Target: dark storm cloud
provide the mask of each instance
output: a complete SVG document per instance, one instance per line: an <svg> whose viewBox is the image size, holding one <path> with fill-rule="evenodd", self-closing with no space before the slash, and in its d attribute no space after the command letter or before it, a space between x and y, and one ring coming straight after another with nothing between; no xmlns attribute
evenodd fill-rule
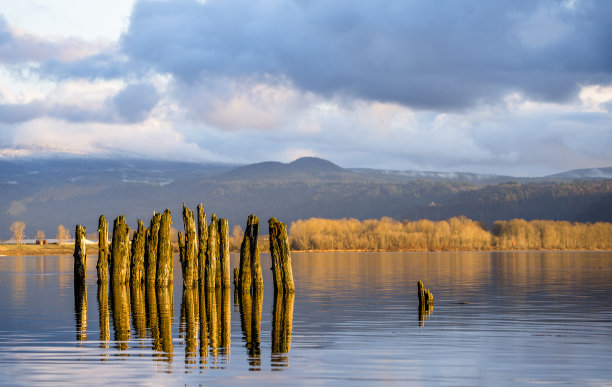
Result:
<svg viewBox="0 0 612 387"><path fill-rule="evenodd" d="M612 82L612 52L609 48L612 37L612 2L606 1L488 1L376 1L328 0L298 1L209 0L204 3L181 0L169 2L138 2L133 9L128 30L122 39L122 50L134 64L172 75L188 83L218 76L230 78L276 76L288 78L299 88L324 95L343 94L366 99L396 102L418 108L462 108L482 101L491 102L510 92L521 92L534 99L561 101L573 96L580 85Z"/></svg>
<svg viewBox="0 0 612 387"><path fill-rule="evenodd" d="M145 119L158 102L159 100L159 96L156 89L152 84L140 83L127 86L121 91L111 100L115 110L121 118L127 122L139 122Z"/></svg>

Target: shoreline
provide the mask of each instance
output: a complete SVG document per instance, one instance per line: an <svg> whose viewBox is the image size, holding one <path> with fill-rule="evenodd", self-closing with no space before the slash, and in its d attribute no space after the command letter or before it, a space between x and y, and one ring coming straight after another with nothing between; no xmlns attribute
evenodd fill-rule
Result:
<svg viewBox="0 0 612 387"><path fill-rule="evenodd" d="M401 253L432 253L455 252L612 252L612 250L586 249L500 249L446 250L379 250L357 249L322 249L318 250L291 250L291 253L312 253L331 252L338 253L361 252L378 252ZM74 251L74 244L54 245L22 245L19 247L12 245L0 244L0 256L31 256L54 255L72 255ZM87 254L97 255L98 249L98 244L87 245ZM260 253L269 253L268 249L260 249ZM240 253L237 251L232 251L232 253Z"/></svg>

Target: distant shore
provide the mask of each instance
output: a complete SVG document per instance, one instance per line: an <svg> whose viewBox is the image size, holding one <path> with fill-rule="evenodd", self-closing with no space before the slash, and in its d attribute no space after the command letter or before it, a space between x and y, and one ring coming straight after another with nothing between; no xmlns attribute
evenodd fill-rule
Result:
<svg viewBox="0 0 612 387"><path fill-rule="evenodd" d="M74 251L74 246L72 243L60 244L62 245L55 244L43 245L23 244L19 247L13 244L0 244L0 256L33 256L56 255L72 255ZM337 249L315 249L311 250L291 250L292 253L338 252L492 252L496 251L500 252L521 251L565 251L569 252L574 251L592 251L601 252L610 250L588 249L496 249L448 250L379 250L357 249L345 249L341 250ZM98 244L87 244L87 254L97 255L98 251ZM267 253L269 249L260 247L260 253ZM238 251L232 251L232 253L238 253ZM175 252L179 251L175 247Z"/></svg>

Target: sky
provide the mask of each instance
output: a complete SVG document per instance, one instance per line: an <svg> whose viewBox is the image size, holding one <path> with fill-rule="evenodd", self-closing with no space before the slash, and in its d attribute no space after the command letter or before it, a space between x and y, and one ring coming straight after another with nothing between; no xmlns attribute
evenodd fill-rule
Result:
<svg viewBox="0 0 612 387"><path fill-rule="evenodd" d="M572 169L612 166L612 2L605 0L517 0L513 1L399 0L210 0L140 1L0 0L0 155L25 154L125 155L190 161L248 163L272 160L287 162L303 156L318 156L343 166L406 170L461 171L526 176L541 176Z"/></svg>

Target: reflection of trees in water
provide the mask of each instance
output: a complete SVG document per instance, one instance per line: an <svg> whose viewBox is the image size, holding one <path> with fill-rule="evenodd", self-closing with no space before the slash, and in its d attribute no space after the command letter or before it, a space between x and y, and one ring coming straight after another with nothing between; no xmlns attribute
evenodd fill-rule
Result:
<svg viewBox="0 0 612 387"><path fill-rule="evenodd" d="M237 288L234 295L238 297L239 308L241 319L241 325L244 339L248 354L249 370L256 371L261 370L261 356L260 341L261 319L263 300L263 289L254 289L253 295L248 291L243 291Z"/></svg>
<svg viewBox="0 0 612 387"><path fill-rule="evenodd" d="M295 294L292 292L275 292L275 296L273 309L272 332L271 365L274 368L284 367L288 366L289 359L287 355L290 349L293 314L293 310Z"/></svg>
<svg viewBox="0 0 612 387"><path fill-rule="evenodd" d="M76 328L76 341L87 341L87 289L86 284L84 279L80 280L75 278L74 285L75 312Z"/></svg>
<svg viewBox="0 0 612 387"><path fill-rule="evenodd" d="M114 339L116 343L116 348L122 350L129 348L128 342L130 338L130 304L129 297L130 299L129 289L126 284L116 283L112 283L112 294L111 298L112 302L112 308L113 326L115 334Z"/></svg>

